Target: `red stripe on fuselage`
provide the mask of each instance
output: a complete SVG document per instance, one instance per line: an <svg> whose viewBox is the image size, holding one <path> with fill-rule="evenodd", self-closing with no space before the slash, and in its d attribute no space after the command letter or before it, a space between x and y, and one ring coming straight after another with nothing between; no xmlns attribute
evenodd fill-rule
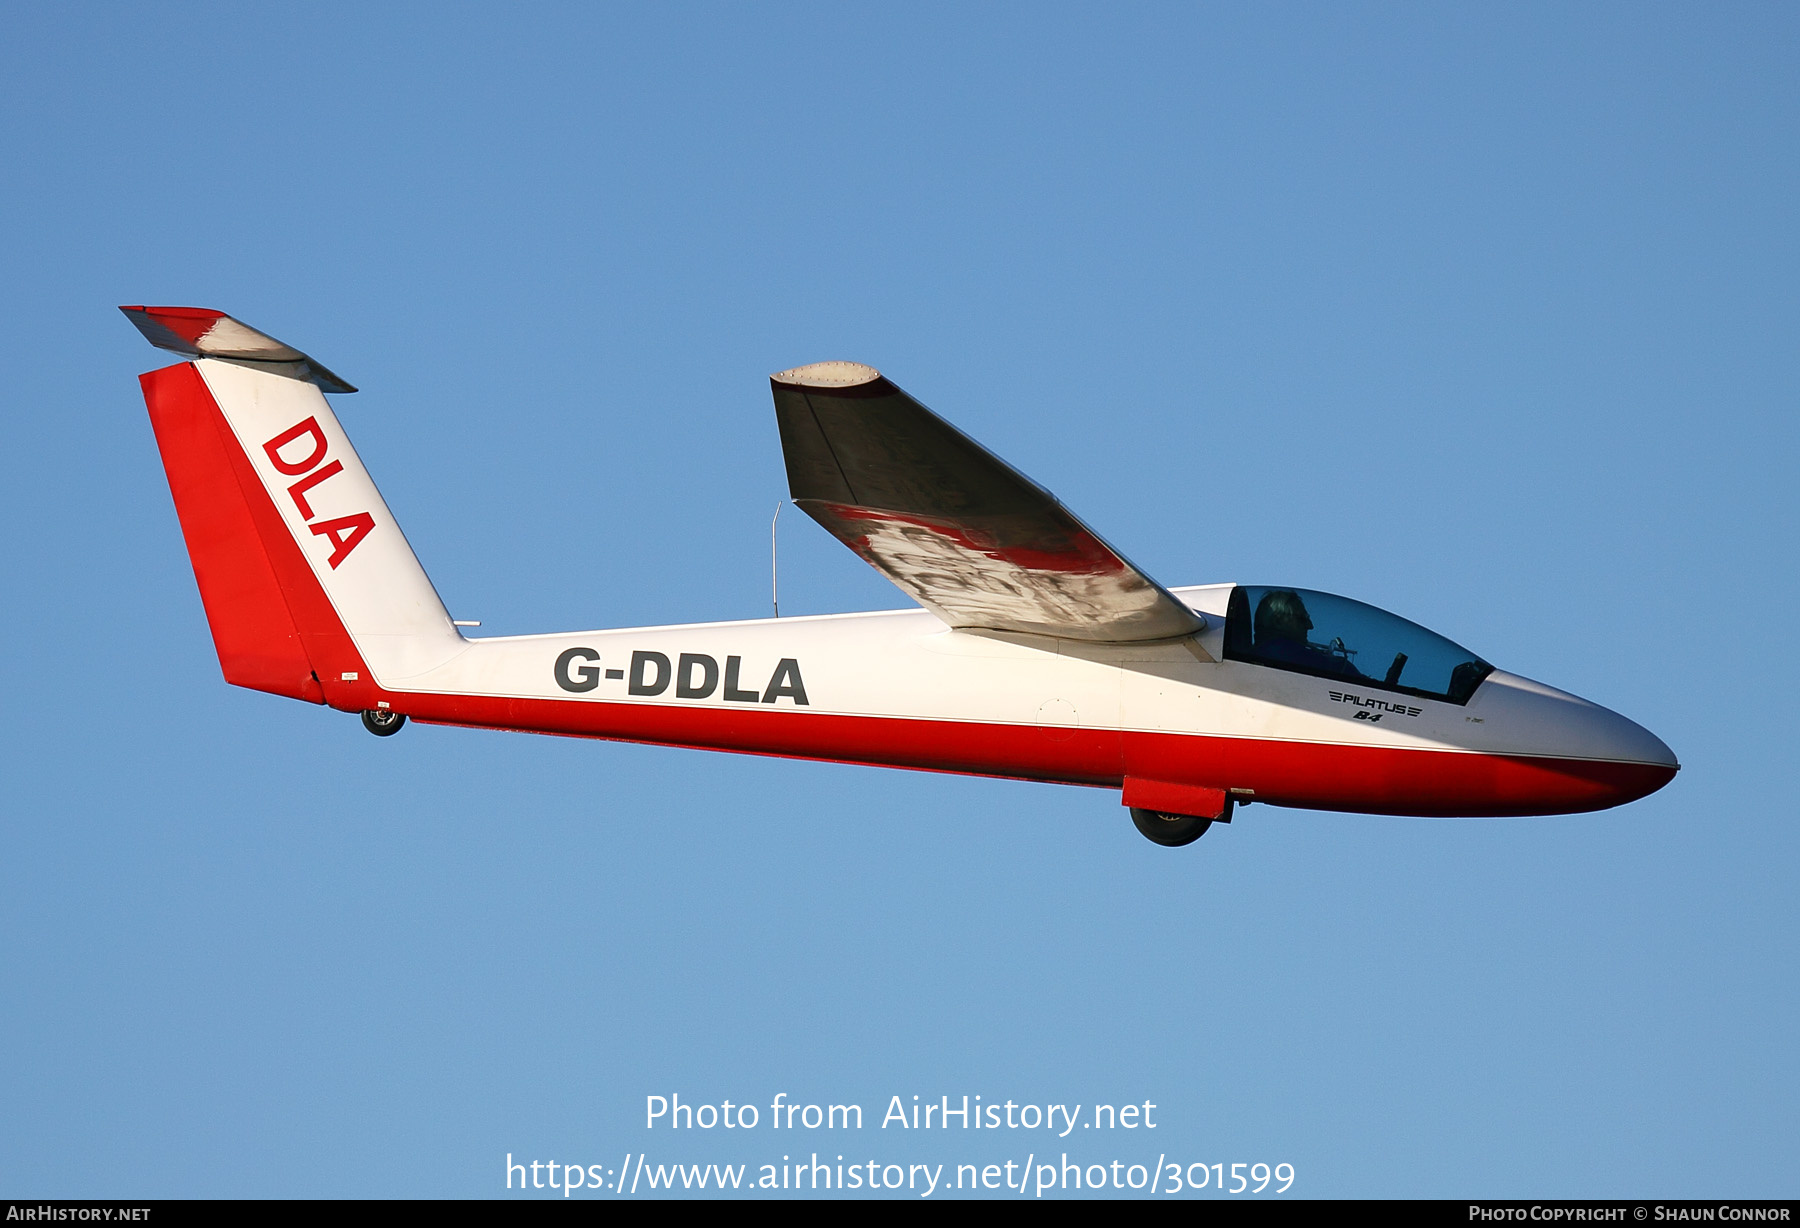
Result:
<svg viewBox="0 0 1800 1228"><path fill-rule="evenodd" d="M1660 765L1146 732L1035 726L833 714L745 707L740 709L473 696L383 693L393 707L421 721L807 759L1119 788L1126 773L1176 783L1251 791L1258 802L1303 808L1436 817L1490 817L1583 812L1620 805L1661 788L1676 771Z"/></svg>

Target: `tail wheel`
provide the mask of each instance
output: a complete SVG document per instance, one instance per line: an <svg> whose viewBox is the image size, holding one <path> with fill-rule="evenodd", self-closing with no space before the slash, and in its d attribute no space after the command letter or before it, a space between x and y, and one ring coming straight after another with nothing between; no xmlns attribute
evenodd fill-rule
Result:
<svg viewBox="0 0 1800 1228"><path fill-rule="evenodd" d="M1143 835L1154 843L1167 847L1181 847L1192 843L1202 837L1215 821L1229 822L1231 804L1228 800L1226 812L1217 819L1161 812L1133 807L1130 812L1135 826Z"/></svg>
<svg viewBox="0 0 1800 1228"><path fill-rule="evenodd" d="M361 715L362 723L369 732L380 737L386 737L397 733L406 722L406 718L403 714L384 709L378 710L364 710Z"/></svg>

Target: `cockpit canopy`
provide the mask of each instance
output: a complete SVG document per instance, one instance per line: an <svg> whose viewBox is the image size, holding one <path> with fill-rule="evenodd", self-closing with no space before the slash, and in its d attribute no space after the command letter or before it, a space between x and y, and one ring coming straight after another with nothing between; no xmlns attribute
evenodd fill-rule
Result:
<svg viewBox="0 0 1800 1228"><path fill-rule="evenodd" d="M1414 623L1364 603L1326 593L1294 588L1237 586L1229 596L1224 653L1226 658L1460 705L1465 704L1494 667L1453 642Z"/></svg>

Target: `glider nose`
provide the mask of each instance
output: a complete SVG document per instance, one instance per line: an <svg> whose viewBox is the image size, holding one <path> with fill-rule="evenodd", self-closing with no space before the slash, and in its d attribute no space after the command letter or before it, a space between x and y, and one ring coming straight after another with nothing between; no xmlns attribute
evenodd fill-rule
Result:
<svg viewBox="0 0 1800 1228"><path fill-rule="evenodd" d="M1595 705L1586 715L1585 724L1589 725L1587 753L1615 765L1617 775L1609 781L1614 797L1607 805L1621 805L1658 791L1674 778L1681 767L1672 749L1651 731L1617 712Z"/></svg>
<svg viewBox="0 0 1800 1228"><path fill-rule="evenodd" d="M1519 676L1497 671L1489 677L1491 711L1510 733L1506 740L1519 753L1536 759L1546 771L1539 803L1563 812L1609 808L1642 798L1664 787L1675 777L1680 765L1672 749L1651 731L1618 713L1571 694Z"/></svg>
<svg viewBox="0 0 1800 1228"><path fill-rule="evenodd" d="M1577 750L1583 757L1631 763L1666 769L1672 775L1680 766L1670 747L1649 730L1619 713L1589 702L1576 700L1582 708L1579 721L1582 735Z"/></svg>

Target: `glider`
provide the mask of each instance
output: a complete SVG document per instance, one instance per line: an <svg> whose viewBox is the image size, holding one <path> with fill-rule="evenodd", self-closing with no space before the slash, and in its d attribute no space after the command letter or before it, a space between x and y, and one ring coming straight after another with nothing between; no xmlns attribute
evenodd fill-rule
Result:
<svg viewBox="0 0 1800 1228"><path fill-rule="evenodd" d="M471 637L448 613L323 395L356 390L311 357L215 310L130 306L121 309L151 343L186 358L140 380L225 681L355 714L383 737L414 721L1075 784L1119 791L1139 830L1158 845L1188 845L1243 803L1416 816L1497 816L1585 812L1627 803L1663 787L1680 767L1669 747L1644 728L1594 703L1502 670L1432 631L1359 601L1290 586L1221 584L1165 589L1036 484L866 365L830 361L781 371L770 378L792 501L919 604L908 610L502 637Z"/></svg>

